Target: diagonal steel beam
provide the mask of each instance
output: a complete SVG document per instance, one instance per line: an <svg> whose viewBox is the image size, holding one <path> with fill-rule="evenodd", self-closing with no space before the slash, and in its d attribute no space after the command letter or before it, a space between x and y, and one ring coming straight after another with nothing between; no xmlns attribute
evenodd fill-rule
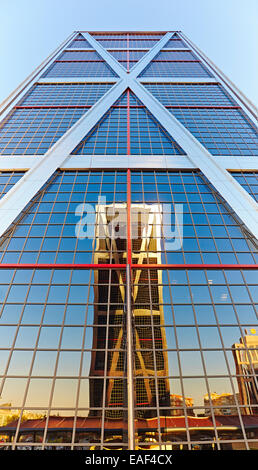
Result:
<svg viewBox="0 0 258 470"><path fill-rule="evenodd" d="M7 230L10 225L40 189L43 185L60 166L64 165L67 158L74 149L80 142L91 130L112 105L128 87L132 80L128 80L129 75L121 64L110 54L90 35L87 32L84 36L95 49L114 71L118 76L118 82L85 114L58 140L34 166L30 169L0 201L0 237ZM163 46L164 41L161 40L153 53L156 54ZM151 61L152 54L149 58Z"/></svg>
<svg viewBox="0 0 258 470"><path fill-rule="evenodd" d="M150 93L146 89L140 82L137 77L164 46L168 40L172 37L172 33L167 33L132 69L129 74L124 68L104 47L88 33L84 33L85 38L115 72L119 77L117 83L69 130L55 144L34 167L30 169L6 195L0 202L0 237L30 200L58 167L64 163L71 152L111 106L128 87L132 90L167 131L186 152L192 163L199 168L218 191L228 202L250 231L258 238L257 206L255 202L234 178L224 169L219 165L219 160L212 156L190 132Z"/></svg>
<svg viewBox="0 0 258 470"><path fill-rule="evenodd" d="M219 164L219 160L213 157L209 151L157 100L146 89L137 79L139 75L174 34L168 33L144 56L143 56L127 75L127 80L128 86L158 120L168 132L184 150L191 161L195 166L199 168L216 189L225 199L255 237L258 239L258 218L257 205L254 200L235 179L231 176L229 172ZM100 44L99 52L106 61L112 64L116 61L105 49L102 53L103 48ZM91 39L87 35L87 40ZM124 69L122 73L125 77Z"/></svg>
<svg viewBox="0 0 258 470"><path fill-rule="evenodd" d="M135 79L136 79L145 68L156 56L165 45L171 38L173 35L173 33L167 33L140 59L139 60L131 70L130 73L130 78Z"/></svg>
<svg viewBox="0 0 258 470"><path fill-rule="evenodd" d="M101 57L104 61L105 60L108 64L120 78L124 78L128 75L125 69L107 50L92 36L88 33L83 33L84 38L88 41L95 50Z"/></svg>
<svg viewBox="0 0 258 470"><path fill-rule="evenodd" d="M221 195L225 199L251 232L258 240L258 205L254 200L234 178L230 174L227 170L220 165L219 160L212 156L208 150L154 97L145 87L135 80L130 83L131 89L167 131L186 152L188 157L195 166L200 169L207 178Z"/></svg>
<svg viewBox="0 0 258 470"><path fill-rule="evenodd" d="M120 97L124 90L125 86L122 80L119 80L104 96L77 121L46 153L41 159L37 161L33 167L14 185L0 201L0 237L5 232L10 225L40 189L43 185L59 167L63 165L69 155L79 143L91 130L94 126L109 109L116 100Z"/></svg>

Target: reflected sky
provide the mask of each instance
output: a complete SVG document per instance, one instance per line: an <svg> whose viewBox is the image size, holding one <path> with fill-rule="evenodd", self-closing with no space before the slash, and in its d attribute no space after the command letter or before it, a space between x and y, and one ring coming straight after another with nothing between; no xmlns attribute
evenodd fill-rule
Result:
<svg viewBox="0 0 258 470"><path fill-rule="evenodd" d="M82 377L84 392L84 399L80 394L80 402L89 405L89 381L85 378L90 375L91 351L94 335L99 335L101 330L92 327L94 319L94 275L91 284L87 284L90 278L88 272L63 270L49 271L24 271L24 277L21 271L0 270L2 282L10 283L9 292L7 284L1 284L2 302L6 294L6 301L3 306L0 321L0 354L1 374L7 374L1 396L1 403L10 402L17 407L23 404L27 383L27 377L31 375L26 402L27 407L48 406L52 394L55 407L73 407L78 385L78 376ZM180 384L180 376L184 377L183 388L185 395L192 398L195 406L203 406L203 398L207 391L207 380L210 392L233 394L232 383L229 379L229 373L234 376L236 372L234 360L231 348L245 333L256 327L257 321L251 299L258 294L255 285L256 279L254 271L159 271L159 278L163 281L161 302L165 321L161 324L160 332L164 332L166 344L171 393L182 395L182 384L175 387L174 383ZM138 299L136 311L150 311L150 304L142 303ZM233 377L234 391L238 392L236 379ZM152 297L150 301L156 305L157 299ZM87 305L88 291L91 304ZM114 326L109 325L110 335ZM144 286L144 281L140 281L139 286ZM152 344L147 345L152 351ZM119 307L115 303L113 308Z"/></svg>

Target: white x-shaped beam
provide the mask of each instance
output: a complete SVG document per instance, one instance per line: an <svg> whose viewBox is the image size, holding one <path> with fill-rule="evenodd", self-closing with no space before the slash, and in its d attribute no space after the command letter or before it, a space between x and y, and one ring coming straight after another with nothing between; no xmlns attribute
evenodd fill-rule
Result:
<svg viewBox="0 0 258 470"><path fill-rule="evenodd" d="M251 233L258 239L258 218L257 205L253 199L225 169L220 166L218 158L212 156L188 130L148 91L137 77L154 58L165 45L173 35L173 33L166 33L135 65L129 72L97 41L88 33L83 35L102 58L114 71L118 77L114 79L115 83L107 93L74 124L16 184L0 201L0 237L56 170L64 165L73 150L92 129L120 96L129 87L179 145L183 149L194 166L200 169L216 189L230 205ZM106 164L103 160L103 169Z"/></svg>

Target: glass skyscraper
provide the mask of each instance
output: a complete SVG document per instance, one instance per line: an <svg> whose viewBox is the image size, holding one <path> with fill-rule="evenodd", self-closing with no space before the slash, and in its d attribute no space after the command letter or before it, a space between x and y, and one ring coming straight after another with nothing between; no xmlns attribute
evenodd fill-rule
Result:
<svg viewBox="0 0 258 470"><path fill-rule="evenodd" d="M224 450L258 449L258 331L257 327L258 145L255 107L217 67L181 32L93 32L75 31L2 103L0 131L0 449L107 449Z"/></svg>

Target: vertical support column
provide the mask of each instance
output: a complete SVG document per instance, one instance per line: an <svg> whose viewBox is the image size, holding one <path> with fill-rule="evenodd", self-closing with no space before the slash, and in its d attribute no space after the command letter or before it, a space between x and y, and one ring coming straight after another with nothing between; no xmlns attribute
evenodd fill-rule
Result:
<svg viewBox="0 0 258 470"><path fill-rule="evenodd" d="M128 408L128 450L135 450L135 433L134 410L134 394L133 371L133 338L132 319L131 296L131 266L127 263L126 270L126 309L127 319L126 323L127 329L126 348L127 352L127 386Z"/></svg>

